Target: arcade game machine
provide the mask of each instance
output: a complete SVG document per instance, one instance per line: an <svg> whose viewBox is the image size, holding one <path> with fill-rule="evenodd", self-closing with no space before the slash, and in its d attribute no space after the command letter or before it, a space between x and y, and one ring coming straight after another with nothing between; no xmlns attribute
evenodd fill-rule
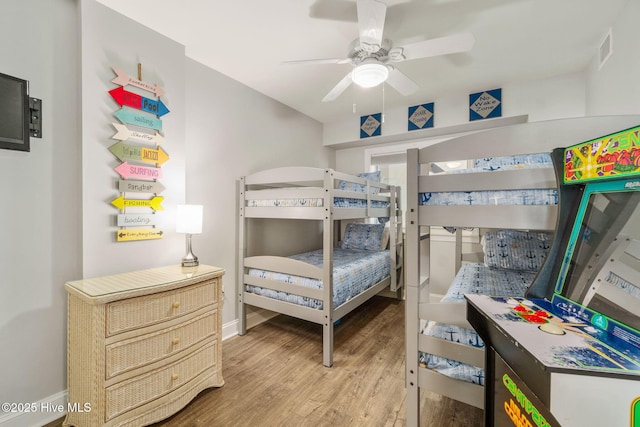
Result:
<svg viewBox="0 0 640 427"><path fill-rule="evenodd" d="M485 426L575 426L640 427L640 126L563 149L555 149L553 155L559 184L560 210L554 242L545 264L523 298L497 297L467 295L467 318L486 344Z"/></svg>

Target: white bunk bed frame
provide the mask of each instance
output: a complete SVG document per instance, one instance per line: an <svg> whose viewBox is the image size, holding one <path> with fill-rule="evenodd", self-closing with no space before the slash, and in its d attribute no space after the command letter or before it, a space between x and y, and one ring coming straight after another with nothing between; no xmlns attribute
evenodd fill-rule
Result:
<svg viewBox="0 0 640 427"><path fill-rule="evenodd" d="M488 206L476 205L454 206L420 206L418 195L423 192L527 189L556 187L556 178L552 169L539 168L447 175L428 175L431 163L452 161L480 158L551 152L554 148L572 145L636 125L640 120L638 116L625 116L607 117L602 116L520 124L464 136L420 149L412 149L407 151L407 226L405 239L406 309L406 353L407 427L418 427L420 417L420 390L428 390L482 409L484 408L484 386L454 379L419 366L418 356L421 351L483 368L485 364L484 349L472 347L422 334L422 329L428 320L471 328L466 319L466 303L441 303L429 301L429 271L421 271L420 240L428 236L428 230L421 227L440 226L475 227L502 229L555 230L558 205L528 205ZM460 246L458 241L456 247L457 266L459 266Z"/></svg>
<svg viewBox="0 0 640 427"><path fill-rule="evenodd" d="M305 167L285 167L260 172L240 178L238 199L239 203L238 309L239 313L239 335L245 335L247 326L246 317L246 306L250 305L323 325L323 365L329 367L333 365L334 323L378 293L387 288L401 298L403 282L402 235L399 197L400 193L396 187L328 169ZM342 220L354 220L389 216L389 251L391 259L391 275L363 292L337 307L333 307L333 255L334 243L339 240L341 229L335 222ZM264 255L247 257L247 220L253 218L319 220L323 225L323 267L319 268L304 262L285 257ZM321 310L298 305L247 292L246 284L321 300L324 306ZM316 279L323 283L323 289L313 289L248 275L247 268L254 268ZM314 207L247 207L247 201L265 199L323 199L322 206ZM348 208L332 206L335 197L367 200L366 207ZM366 189L365 193L337 189L339 180L364 185ZM370 206L372 201L389 202L389 208L378 208ZM379 194L369 194L372 187L379 188Z"/></svg>

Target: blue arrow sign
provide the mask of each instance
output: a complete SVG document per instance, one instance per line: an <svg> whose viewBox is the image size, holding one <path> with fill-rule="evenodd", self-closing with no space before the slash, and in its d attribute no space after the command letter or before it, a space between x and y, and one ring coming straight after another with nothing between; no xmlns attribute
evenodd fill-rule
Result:
<svg viewBox="0 0 640 427"><path fill-rule="evenodd" d="M124 124L130 124L147 128L158 130L162 130L162 120L158 118L152 117L145 113L139 113L127 108L121 108L114 113L115 117L119 120Z"/></svg>

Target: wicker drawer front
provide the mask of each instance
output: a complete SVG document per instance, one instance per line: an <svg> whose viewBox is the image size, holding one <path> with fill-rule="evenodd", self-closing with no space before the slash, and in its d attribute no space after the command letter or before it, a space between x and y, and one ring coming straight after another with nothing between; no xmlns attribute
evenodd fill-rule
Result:
<svg viewBox="0 0 640 427"><path fill-rule="evenodd" d="M189 347L215 334L217 330L217 309L209 312L167 329L111 344L106 347L106 375L107 379L119 374L148 364L162 359L169 355Z"/></svg>
<svg viewBox="0 0 640 427"><path fill-rule="evenodd" d="M107 304L106 313L106 330L107 336L150 325L176 317L196 310L216 301L217 289L220 280L215 279L205 283L184 289L159 293L141 297L128 299Z"/></svg>
<svg viewBox="0 0 640 427"><path fill-rule="evenodd" d="M133 378L110 387L106 391L106 420L110 420L116 416L160 397L178 388L208 368L211 369L215 363L217 342L204 347L183 360L173 364L156 370L152 373Z"/></svg>

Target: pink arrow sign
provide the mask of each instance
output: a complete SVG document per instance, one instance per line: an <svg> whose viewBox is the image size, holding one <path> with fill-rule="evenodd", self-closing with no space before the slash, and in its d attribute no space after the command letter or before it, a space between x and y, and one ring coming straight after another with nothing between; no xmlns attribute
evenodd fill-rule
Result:
<svg viewBox="0 0 640 427"><path fill-rule="evenodd" d="M161 168L143 166L133 165L126 162L122 162L119 166L113 169L120 174L122 178L126 179L130 178L134 178L148 180L162 179L162 172Z"/></svg>
<svg viewBox="0 0 640 427"><path fill-rule="evenodd" d="M156 85L138 80L131 77L125 72L118 68L112 67L113 71L116 73L117 77L112 80L112 82L122 86L124 86L128 84L154 93L158 97L162 96L166 92L163 88Z"/></svg>

